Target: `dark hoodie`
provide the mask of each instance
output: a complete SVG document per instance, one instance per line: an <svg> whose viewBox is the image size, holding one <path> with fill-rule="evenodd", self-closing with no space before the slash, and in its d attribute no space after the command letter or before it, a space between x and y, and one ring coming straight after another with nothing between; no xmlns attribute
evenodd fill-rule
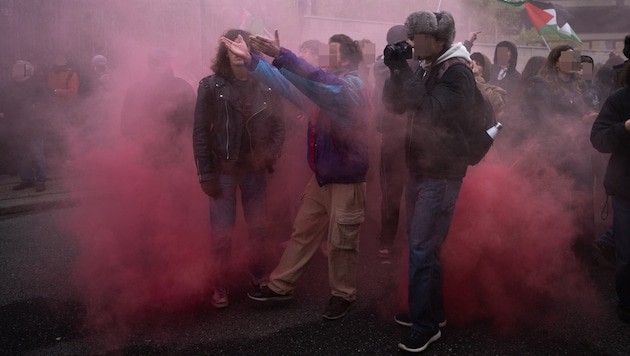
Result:
<svg viewBox="0 0 630 356"><path fill-rule="evenodd" d="M494 60L494 64L491 77L488 83L499 86L506 90L509 96L515 92L521 75L516 69L516 67L518 56L518 49L514 43L507 41L501 41L495 46ZM498 79L500 73L503 68L497 64L498 60L498 48L503 47L508 48L512 54L507 67L507 72L502 79Z"/></svg>

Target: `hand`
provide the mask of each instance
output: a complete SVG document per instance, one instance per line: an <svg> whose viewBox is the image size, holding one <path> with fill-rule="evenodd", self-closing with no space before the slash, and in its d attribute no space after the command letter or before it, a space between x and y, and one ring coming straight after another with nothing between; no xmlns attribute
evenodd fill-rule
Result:
<svg viewBox="0 0 630 356"><path fill-rule="evenodd" d="M583 122L588 124L592 124L594 119L598 116L598 113L596 112L593 112L583 115L582 120Z"/></svg>
<svg viewBox="0 0 630 356"><path fill-rule="evenodd" d="M204 193L214 199L219 199L222 197L222 193L220 185L218 179L214 178L206 181L201 182L201 187Z"/></svg>
<svg viewBox="0 0 630 356"><path fill-rule="evenodd" d="M384 64L392 71L399 71L409 66L407 60L403 58L404 59L384 59Z"/></svg>
<svg viewBox="0 0 630 356"><path fill-rule="evenodd" d="M474 31L469 33L468 40L469 42L473 43L477 40L478 36L478 34L482 32L483 31Z"/></svg>
<svg viewBox="0 0 630 356"><path fill-rule="evenodd" d="M241 35L238 35L235 41L233 41L223 36L219 40L226 46L228 50L236 56L243 59L244 62L248 65L251 61L251 55L247 45Z"/></svg>
<svg viewBox="0 0 630 356"><path fill-rule="evenodd" d="M279 55L281 46L280 45L278 30L276 29L274 32L274 40L263 36L258 35L254 36L250 36L250 40L252 44L252 48L254 51L262 53L266 55L274 58Z"/></svg>
<svg viewBox="0 0 630 356"><path fill-rule="evenodd" d="M630 119L629 119L625 121L625 126L624 124L626 131L630 132Z"/></svg>

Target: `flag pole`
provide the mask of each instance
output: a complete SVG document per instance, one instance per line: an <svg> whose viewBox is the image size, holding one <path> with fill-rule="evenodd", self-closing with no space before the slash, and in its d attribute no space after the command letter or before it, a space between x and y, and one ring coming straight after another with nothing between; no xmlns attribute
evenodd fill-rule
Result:
<svg viewBox="0 0 630 356"><path fill-rule="evenodd" d="M551 49L548 43L544 37L543 35L540 35L543 40L545 44L549 51L550 49L551 51Z"/></svg>

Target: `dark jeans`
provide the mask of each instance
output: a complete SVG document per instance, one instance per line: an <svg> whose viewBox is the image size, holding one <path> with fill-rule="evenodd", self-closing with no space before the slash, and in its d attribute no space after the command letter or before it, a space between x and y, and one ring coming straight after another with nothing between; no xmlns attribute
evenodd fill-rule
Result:
<svg viewBox="0 0 630 356"><path fill-rule="evenodd" d="M447 236L454 212L455 206L462 184L462 179L449 180L443 179L429 179L410 173L406 185L406 199L407 223L409 246L409 283L408 300L413 330L433 335L439 328L439 323L445 319L442 286L442 273L440 261L441 247Z"/></svg>
<svg viewBox="0 0 630 356"><path fill-rule="evenodd" d="M47 179L46 158L44 152L44 144L43 140L33 139L25 142L19 153L19 176L23 182L36 183L44 183Z"/></svg>
<svg viewBox="0 0 630 356"><path fill-rule="evenodd" d="M225 284L226 280L230 258L232 237L236 220L237 188L241 191L241 201L245 220L247 224L248 238L249 243L250 269L254 278L261 278L265 276L266 249L265 242L268 236L266 212L267 212L267 180L266 173L245 175L234 175L220 174L219 179L222 192L222 197L218 199L210 198L210 215L212 250L213 257L218 269L218 283Z"/></svg>
<svg viewBox="0 0 630 356"><path fill-rule="evenodd" d="M624 198L617 196L612 196L613 215L613 226L614 230L613 235L615 240L616 254L616 268L615 272L616 276L616 288L619 305L625 309L630 310L630 199Z"/></svg>
<svg viewBox="0 0 630 356"><path fill-rule="evenodd" d="M381 152L379 170L380 175L381 201L381 230L379 236L381 245L391 247L394 243L397 232L399 221L401 200L406 177L406 169L404 147L404 137L384 133L382 136Z"/></svg>

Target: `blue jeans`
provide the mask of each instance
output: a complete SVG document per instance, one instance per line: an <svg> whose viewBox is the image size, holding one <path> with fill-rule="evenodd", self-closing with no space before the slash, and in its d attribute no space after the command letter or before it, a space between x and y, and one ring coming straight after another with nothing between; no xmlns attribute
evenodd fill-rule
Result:
<svg viewBox="0 0 630 356"><path fill-rule="evenodd" d="M442 286L442 272L440 262L441 247L447 236L454 212L455 206L462 184L462 179L456 179L450 180L425 178L410 172L406 185L406 193L407 229L409 245L409 276L408 299L411 320L413 329L422 333L435 333L439 328L439 323L445 319Z"/></svg>
<svg viewBox="0 0 630 356"><path fill-rule="evenodd" d="M266 172L254 174L244 175L231 175L223 174L219 175L219 179L222 195L219 199L210 198L211 249L214 260L217 264L219 283L223 284L227 275L230 258L232 237L236 219L236 191L238 186L241 193L241 202L248 232L250 269L254 278L261 278L265 276L266 260L266 248L264 244L268 236L267 223L267 199L266 195L267 185Z"/></svg>
<svg viewBox="0 0 630 356"><path fill-rule="evenodd" d="M613 235L615 240L616 256L616 268L615 272L616 288L619 305L630 311L630 199L624 198L617 196L612 196L613 216L613 226L614 230Z"/></svg>
<svg viewBox="0 0 630 356"><path fill-rule="evenodd" d="M46 160L44 152L44 144L42 140L32 139L25 142L19 153L19 176L23 182L36 183L44 183L47 179Z"/></svg>

